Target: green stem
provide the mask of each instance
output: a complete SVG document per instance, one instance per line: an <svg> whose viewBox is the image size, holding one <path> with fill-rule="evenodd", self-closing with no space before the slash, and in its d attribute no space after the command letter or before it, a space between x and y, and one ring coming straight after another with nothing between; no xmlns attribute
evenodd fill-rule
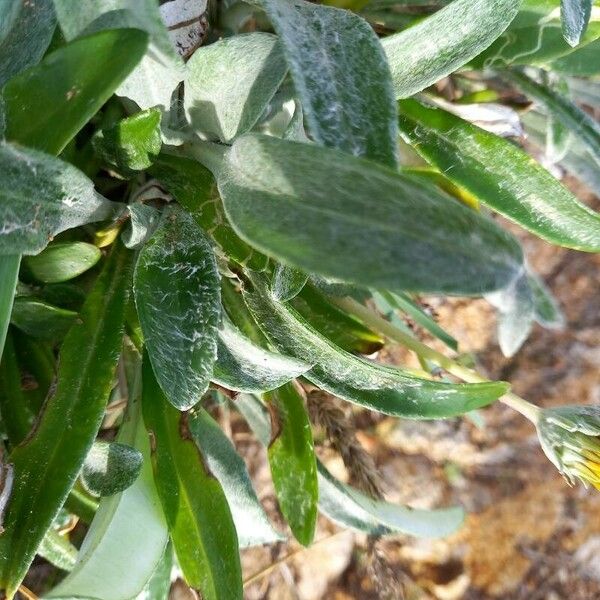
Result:
<svg viewBox="0 0 600 600"><path fill-rule="evenodd" d="M376 314L368 308L349 297L334 299L339 307L353 314L359 318L367 325L391 340L400 344L413 351L419 356L435 363L450 373L468 383L481 383L489 381L476 372L458 363L453 359L431 348L417 339L397 328L388 321ZM511 392L510 392L502 396L499 400L520 413L535 424L537 422L540 409L526 400Z"/></svg>
<svg viewBox="0 0 600 600"><path fill-rule="evenodd" d="M4 345L9 324L17 281L21 257L18 253L17 255L0 256L0 280L1 284L0 293L0 358L1 358Z"/></svg>

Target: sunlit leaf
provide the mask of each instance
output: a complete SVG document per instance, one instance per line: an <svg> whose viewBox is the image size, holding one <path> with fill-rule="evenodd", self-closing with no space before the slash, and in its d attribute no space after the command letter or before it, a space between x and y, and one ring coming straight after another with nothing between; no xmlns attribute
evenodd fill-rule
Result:
<svg viewBox="0 0 600 600"><path fill-rule="evenodd" d="M402 100L400 104L400 125L402 133L418 152L454 182L466 189L482 202L540 237L558 245L586 251L600 251L600 215L581 203L545 169L513 144L481 129L441 109L428 107L413 100Z"/></svg>
<svg viewBox="0 0 600 600"><path fill-rule="evenodd" d="M254 491L244 460L238 455L234 447L218 425L204 409L200 408L194 410L188 421L190 433L203 456L208 469L217 479L223 488L236 529L240 548L281 541L283 537L272 526Z"/></svg>
<svg viewBox="0 0 600 600"><path fill-rule="evenodd" d="M460 294L477 294L506 286L521 269L521 250L514 238L490 221L431 188L425 189L413 179L371 162L332 149L256 135L247 135L237 140L228 154L218 181L226 212L234 228L241 237L260 250L306 271L372 287Z"/></svg>
<svg viewBox="0 0 600 600"><path fill-rule="evenodd" d="M437 12L405 30L383 39L382 43L390 65L396 98L405 98L420 91L461 67L489 46L509 25L519 10L520 0L456 0Z"/></svg>
<svg viewBox="0 0 600 600"><path fill-rule="evenodd" d="M195 130L209 134L225 142L229 142L252 128L264 111L286 74L287 67L276 37L262 32L255 32L222 39L196 51L188 63L185 84L184 105L191 124Z"/></svg>
<svg viewBox="0 0 600 600"><path fill-rule="evenodd" d="M278 264L275 268L271 284L271 289L275 299L282 301L288 301L295 297L302 290L308 279L309 275L293 267Z"/></svg>
<svg viewBox="0 0 600 600"><path fill-rule="evenodd" d="M95 191L92 181L72 165L38 151L6 143L0 143L0 171L2 175L0 182L0 254L5 255L19 253L35 254L42 250L57 233L82 224L106 219L117 214L120 208L119 204L108 201Z"/></svg>
<svg viewBox="0 0 600 600"><path fill-rule="evenodd" d="M38 65L31 68L10 80L3 89L7 125L6 138L57 155L108 99L140 60L147 46L147 35L142 31L126 29L101 32L72 42L52 52Z"/></svg>
<svg viewBox="0 0 600 600"><path fill-rule="evenodd" d="M260 0L280 38L296 90L301 101L310 134L317 143L343 150L356 156L363 156L392 167L396 166L398 157L395 112L389 69L379 40L367 22L352 12L323 6L300 0L281 1L277 0Z"/></svg>
<svg viewBox="0 0 600 600"><path fill-rule="evenodd" d="M593 0L561 0L561 18L563 34L565 39L570 45L574 47L578 45L587 27L591 14Z"/></svg>
<svg viewBox="0 0 600 600"><path fill-rule="evenodd" d="M226 317L219 332L217 359L214 366L212 381L230 390L248 392L263 392L275 389L308 371L311 365L299 360L268 351L256 345L242 334Z"/></svg>

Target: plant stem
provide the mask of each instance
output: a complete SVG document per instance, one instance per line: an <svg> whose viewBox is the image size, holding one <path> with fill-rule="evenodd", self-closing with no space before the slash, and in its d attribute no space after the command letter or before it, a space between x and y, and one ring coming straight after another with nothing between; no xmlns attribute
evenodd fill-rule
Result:
<svg viewBox="0 0 600 600"><path fill-rule="evenodd" d="M397 328L385 319L350 297L334 299L338 306L360 318L363 322L389 339L400 344L413 351L422 358L431 360L450 373L468 383L479 383L488 382L489 380L481 376L475 371L461 365L453 359L431 348L417 339ZM509 391L498 400L517 411L536 424L540 410L537 406Z"/></svg>

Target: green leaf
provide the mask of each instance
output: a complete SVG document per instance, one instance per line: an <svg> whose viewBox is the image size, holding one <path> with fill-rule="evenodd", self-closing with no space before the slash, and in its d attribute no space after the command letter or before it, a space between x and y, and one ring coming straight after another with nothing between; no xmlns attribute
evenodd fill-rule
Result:
<svg viewBox="0 0 600 600"><path fill-rule="evenodd" d="M59 534L54 529L49 529L43 539L37 551L37 554L56 567L69 572L75 564L77 556L77 549L69 542L67 538Z"/></svg>
<svg viewBox="0 0 600 600"><path fill-rule="evenodd" d="M563 35L566 41L573 47L578 45L587 27L591 14L593 0L561 0L561 18Z"/></svg>
<svg viewBox="0 0 600 600"><path fill-rule="evenodd" d="M582 77L586 77L596 75L600 72L600 38L561 58L556 59L550 63L549 68L554 71L567 75Z"/></svg>
<svg viewBox="0 0 600 600"><path fill-rule="evenodd" d="M139 476L143 461L142 454L137 450L128 445L117 442L108 442L98 439L93 445L85 459L81 473L81 481L85 489L94 496L110 496L123 491L131 486Z"/></svg>
<svg viewBox="0 0 600 600"><path fill-rule="evenodd" d="M512 81L527 95L531 97L537 102L542 104L552 116L558 120L576 136L585 145L600 168L600 124L566 97L549 87L540 84L520 71L513 70L506 76Z"/></svg>
<svg viewBox="0 0 600 600"><path fill-rule="evenodd" d="M320 500L319 507L326 516L339 525L372 535L392 535L401 533L422 538L432 538L445 537L455 532L464 522L464 510L460 507L453 507L444 509L428 510L402 506L387 502L373 499L354 488L339 481L319 461L318 466Z"/></svg>
<svg viewBox="0 0 600 600"><path fill-rule="evenodd" d="M374 332L353 316L349 315L334 304L311 283L307 283L300 292L291 302L291 306L302 316L305 321L340 348L349 352L363 354L371 354L382 348L385 340L378 334Z"/></svg>
<svg viewBox="0 0 600 600"><path fill-rule="evenodd" d="M489 46L509 25L519 10L520 0L456 0L437 12L405 30L383 39L382 43L390 65L396 98L406 98L424 89L463 66Z"/></svg>
<svg viewBox="0 0 600 600"><path fill-rule="evenodd" d="M3 428L12 447L16 446L24 439L31 429L36 415L24 396L22 388L22 377L14 342L12 332L9 332L6 338L2 360L0 364L0 412L2 419Z"/></svg>
<svg viewBox="0 0 600 600"><path fill-rule="evenodd" d="M5 255L18 253L35 254L42 250L55 235L67 229L91 222L103 220L116 215L121 204L108 201L95 191L91 180L72 165L38 151L0 142L0 171L2 175L0 182L0 253Z"/></svg>
<svg viewBox="0 0 600 600"><path fill-rule="evenodd" d="M73 485L100 426L109 394L113 384L113 377L122 342L124 311L130 279L130 253L121 248L115 248L82 308L77 321L70 330L61 348L56 390L45 404L44 409L33 433L26 441L14 449L8 458L15 472L14 485L4 524L5 529L0 539L0 588L5 588L8 598L12 598L25 574L45 533L49 528Z"/></svg>
<svg viewBox="0 0 600 600"><path fill-rule="evenodd" d="M527 273L520 277L510 286L505 289L486 296L487 300L498 309L498 340L502 353L507 357L512 357L519 349L530 333L534 320L534 304Z"/></svg>
<svg viewBox="0 0 600 600"><path fill-rule="evenodd" d="M581 203L546 170L513 144L481 129L441 109L427 107L413 100L400 101L400 125L403 136L426 159L455 183L501 214L542 238L555 244L584 251L600 252L600 215Z"/></svg>
<svg viewBox="0 0 600 600"><path fill-rule="evenodd" d="M318 491L316 461L311 426L303 398L296 389L293 383L289 383L264 395L270 414L272 426L271 438L268 447L268 455L272 478L280 509L297 540L305 546L311 545L316 528Z"/></svg>
<svg viewBox="0 0 600 600"><path fill-rule="evenodd" d="M148 437L141 415L141 404L138 396L141 377L133 380L129 407L117 438L119 442L134 446L143 455L144 459L140 474L133 485L120 494L102 498L95 516L83 542L75 565L70 574L44 597L71 600L75 598L93 598L99 600L129 599L137 596L149 582L156 568L163 564L164 552L168 537L168 531L153 478Z"/></svg>
<svg viewBox="0 0 600 600"><path fill-rule="evenodd" d="M242 600L242 579L236 531L223 489L209 469L192 438L189 427L189 414L179 412L169 404L154 376L154 372L145 356L143 367L143 408L144 420L152 441L152 459L157 487L178 561L187 583L200 591L206 600Z"/></svg>
<svg viewBox="0 0 600 600"><path fill-rule="evenodd" d="M219 385L230 390L248 392L263 392L272 390L279 387L309 370L311 366L305 362L268 351L255 344L247 338L230 322L228 318L224 318L219 334L217 360L214 366L212 380Z"/></svg>
<svg viewBox="0 0 600 600"><path fill-rule="evenodd" d="M302 103L309 132L314 140L323 145L340 149L357 156L363 156L392 167L396 167L398 158L396 114L389 69L379 40L367 22L352 12L322 6L299 0L283 2L276 0L260 0L281 40L296 90Z"/></svg>
<svg viewBox="0 0 600 600"><path fill-rule="evenodd" d="M170 541L166 547L162 558L145 587L135 600L163 600L168 597L171 586L171 573L173 569L173 551Z"/></svg>
<svg viewBox="0 0 600 600"><path fill-rule="evenodd" d="M271 283L271 290L275 299L282 301L288 301L295 297L302 290L308 279L308 274L296 268L285 265L278 264L275 268Z"/></svg>
<svg viewBox="0 0 600 600"><path fill-rule="evenodd" d="M41 59L51 40L56 24L52 0L37 0L33 2L24 2L20 0L5 0L2 10L8 13L0 15L0 89L12 77L30 66L35 64Z"/></svg>
<svg viewBox="0 0 600 600"><path fill-rule="evenodd" d="M239 238L229 224L225 216L222 203L217 191L214 179L210 171L196 161L189 158L162 153L149 170L151 174L159 180L185 209L190 212L198 224L208 233L230 258L255 270L261 271L265 269L268 262L268 258L259 253Z"/></svg>
<svg viewBox="0 0 600 600"><path fill-rule="evenodd" d="M406 314L413 319L419 325L446 344L450 348L455 351L458 351L458 341L439 326L437 322L427 314L424 311L419 305L406 294L393 295L386 292L382 292L386 300L393 306Z"/></svg>
<svg viewBox="0 0 600 600"><path fill-rule="evenodd" d="M559 329L563 327L565 323L565 318L556 300L541 278L534 273L529 273L528 278L534 305L534 319L541 325L547 328Z"/></svg>
<svg viewBox="0 0 600 600"><path fill-rule="evenodd" d="M453 384L416 378L399 368L384 365L354 356L342 350L309 325L291 306L273 300L265 287L264 281L254 277L252 282L255 290L245 292L244 296L250 309L263 331L280 351L317 365L303 376L317 386L341 398L372 410L404 418L427 419L455 416L489 404L507 391L507 384L500 382L480 384Z"/></svg>
<svg viewBox="0 0 600 600"><path fill-rule="evenodd" d="M17 254L0 256L0 281L4 282L0 290L0 359L2 356L2 352L10 320L13 305L15 290L17 283L21 256Z"/></svg>
<svg viewBox="0 0 600 600"><path fill-rule="evenodd" d="M117 95L129 97L143 109L159 106L163 108L169 108L172 93L184 76L184 65L171 42L169 33L161 18L157 0L84 0L74 11L71 0L54 0L58 21L66 39L70 40L80 35L99 30L113 30L119 28L133 28L147 32L150 40L147 50L141 61L117 90Z"/></svg>
<svg viewBox="0 0 600 600"><path fill-rule="evenodd" d="M14 300L11 318L11 323L27 334L35 338L54 341L61 340L67 333L77 318L77 312L57 307L35 298L27 297L19 297Z"/></svg>
<svg viewBox="0 0 600 600"><path fill-rule="evenodd" d="M214 254L203 232L189 215L180 209L173 209L164 216L162 224L140 252L135 271L134 282L135 300L147 350L158 381L170 402L181 411L197 404L208 388L217 354L217 340L220 317L220 281Z"/></svg>
<svg viewBox="0 0 600 600"><path fill-rule="evenodd" d="M144 244L151 236L154 232L160 221L161 213L151 206L139 203L128 205L130 219L126 229L122 234L121 238L125 246L131 249L136 248Z"/></svg>
<svg viewBox="0 0 600 600"><path fill-rule="evenodd" d="M237 233L259 250L306 271L370 287L468 295L481 293L506 286L521 269L522 255L516 240L493 223L432 188L424 188L411 178L371 162L332 149L256 135L247 135L237 140L228 154L218 182L227 215Z"/></svg>
<svg viewBox="0 0 600 600"><path fill-rule="evenodd" d="M430 510L415 509L383 501L374 500L354 488L335 479L322 463L317 459L317 468L319 491L319 500L318 504L320 511L333 521L345 527L373 535L391 535L401 533L423 537L441 537L451 534L461 525L464 518L464 511L458 507L446 509ZM271 431L267 411L260 401L250 395L244 395L235 400L235 406L243 415L261 442L267 446L271 437Z"/></svg>
<svg viewBox="0 0 600 600"><path fill-rule="evenodd" d="M505 68L510 65L543 65L573 52L573 48L564 40L556 2L523 2L523 8L505 32L497 38L495 42L467 65L471 69ZM581 40L580 48L596 40L600 35L600 22L596 19L591 22Z"/></svg>
<svg viewBox="0 0 600 600"><path fill-rule="evenodd" d="M6 138L54 154L59 154L67 144L108 99L141 58L147 46L147 35L139 30L123 29L103 32L74 41L52 52L38 65L11 79L3 89L7 122Z"/></svg>
<svg viewBox="0 0 600 600"><path fill-rule="evenodd" d="M92 139L94 150L104 161L118 169L126 175L148 168L159 153L162 145L160 133L161 111L154 108L136 114L121 120L110 128L97 132Z"/></svg>
<svg viewBox="0 0 600 600"><path fill-rule="evenodd" d="M203 408L197 408L190 414L188 423L190 432L202 455L208 469L217 479L223 488L236 529L240 548L272 543L285 539L272 526L254 491L244 460L238 455L233 445L210 415Z"/></svg>
<svg viewBox="0 0 600 600"><path fill-rule="evenodd" d="M75 278L91 268L100 260L102 253L96 246L83 242L63 242L51 244L39 254L34 256L28 256L23 259L23 265L36 280L46 283L57 283L67 281Z"/></svg>
<svg viewBox="0 0 600 600"><path fill-rule="evenodd" d="M222 39L197 50L188 62L185 84L184 106L192 127L196 130L218 138L224 142L228 142L251 129L262 115L286 75L287 67L276 37L268 33L255 32Z"/></svg>

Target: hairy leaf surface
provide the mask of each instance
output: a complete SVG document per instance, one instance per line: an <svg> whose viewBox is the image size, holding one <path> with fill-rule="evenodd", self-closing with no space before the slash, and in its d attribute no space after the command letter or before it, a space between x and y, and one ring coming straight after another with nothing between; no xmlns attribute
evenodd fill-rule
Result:
<svg viewBox="0 0 600 600"><path fill-rule="evenodd" d="M520 0L457 0L414 25L400 32L382 39L382 43L390 65L396 98L406 98L426 88L464 65L490 45L509 25L519 10Z"/></svg>
<svg viewBox="0 0 600 600"><path fill-rule="evenodd" d="M400 126L403 135L419 153L455 183L465 188L483 203L547 241L566 247L593 252L600 251L600 215L581 203L545 169L513 144L481 129L441 109L427 107L413 100L402 100L400 104Z"/></svg>
<svg viewBox="0 0 600 600"><path fill-rule="evenodd" d="M314 384L339 397L370 409L392 415L416 419L428 419L455 416L489 404L507 391L507 384L500 382L477 384L454 384L420 379L410 375L401 369L384 365L354 356L342 350L309 325L292 307L273 300L259 278L253 278L255 290L245 292L245 298L257 322L279 350L315 364L304 376Z"/></svg>
<svg viewBox="0 0 600 600"><path fill-rule="evenodd" d="M247 135L237 140L228 154L218 181L226 212L234 228L241 237L260 250L304 270L371 287L459 294L477 294L506 286L521 270L522 253L515 239L489 220L431 188L425 188L413 179L371 162L332 149L256 135Z"/></svg>
<svg viewBox="0 0 600 600"><path fill-rule="evenodd" d="M192 127L196 130L209 134L225 142L229 142L239 135L248 131L255 125L280 85L287 71L287 66L276 37L268 33L255 32L222 39L196 51L187 64L185 87L184 106Z"/></svg>
<svg viewBox="0 0 600 600"><path fill-rule="evenodd" d="M182 411L197 404L208 387L217 353L217 339L220 316L220 282L214 255L203 231L189 215L179 208L166 213L161 225L140 253L134 276L135 300L148 353L158 381L170 402Z"/></svg>
<svg viewBox="0 0 600 600"><path fill-rule="evenodd" d="M317 143L343 150L356 156L363 156L392 167L396 166L398 158L396 113L389 69L380 42L370 26L362 18L351 12L298 0L260 0L281 40L296 90L302 103L309 132Z"/></svg>

